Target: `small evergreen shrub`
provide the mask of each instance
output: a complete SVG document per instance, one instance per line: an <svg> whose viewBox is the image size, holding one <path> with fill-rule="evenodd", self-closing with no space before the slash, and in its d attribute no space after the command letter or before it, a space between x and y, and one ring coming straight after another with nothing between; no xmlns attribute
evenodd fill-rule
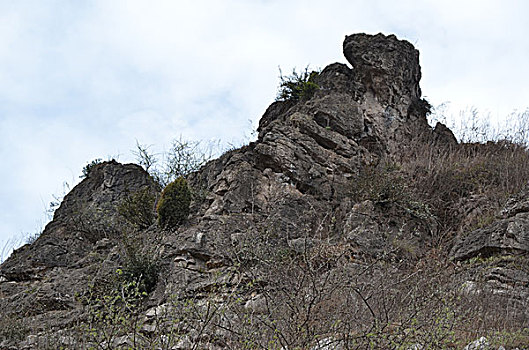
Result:
<svg viewBox="0 0 529 350"><path fill-rule="evenodd" d="M309 71L307 66L304 71L298 74L294 68L291 76L283 76L280 70L280 85L278 95L276 100L281 101L295 101L308 99L312 97L319 87L315 82L316 77L320 74L316 71Z"/></svg>
<svg viewBox="0 0 529 350"><path fill-rule="evenodd" d="M154 216L155 200L156 200L155 196L149 188L146 187L130 195L122 201L118 208L118 212L124 219L135 227L141 230L145 229L151 226L154 222L155 214Z"/></svg>
<svg viewBox="0 0 529 350"><path fill-rule="evenodd" d="M84 167L82 171L82 175L79 177L83 179L85 178L88 178L93 168L103 162L101 158L98 158L93 160Z"/></svg>
<svg viewBox="0 0 529 350"><path fill-rule="evenodd" d="M158 217L158 222L161 227L174 228L178 226L184 222L189 214L192 195L186 180L182 177L179 177L168 185L163 191L157 207Z"/></svg>

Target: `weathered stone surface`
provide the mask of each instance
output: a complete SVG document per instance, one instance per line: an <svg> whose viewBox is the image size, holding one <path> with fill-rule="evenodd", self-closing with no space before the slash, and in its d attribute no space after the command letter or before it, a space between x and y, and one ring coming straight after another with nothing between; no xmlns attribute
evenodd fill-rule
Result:
<svg viewBox="0 0 529 350"><path fill-rule="evenodd" d="M456 138L451 130L445 125L443 123L437 122L433 130L433 141L436 143L440 145L450 146L454 146L458 143Z"/></svg>
<svg viewBox="0 0 529 350"><path fill-rule="evenodd" d="M232 151L209 163L189 179L191 186L205 193L203 200L194 202L191 223L172 235L167 235L162 253L166 267L173 272L159 288L158 295L165 295L164 285L178 285L184 279L188 290L206 289L211 282L200 273L201 269L210 270L229 264L226 252L238 240L262 230L276 232L275 244L286 246L303 237L314 237L340 233L348 226L346 235L359 250L390 249L392 235L380 236L380 229L357 236L352 233L360 227L373 226L367 217L352 219L350 213L355 203L343 200L349 195L351 178L365 165L375 164L385 158L397 157L399 152L418 140L433 141L434 135L425 118L425 111L415 107L420 101L418 52L407 42L398 40L393 36L354 35L346 38L343 50L353 69L339 63L329 65L315 79L320 88L309 100L275 102L265 112L260 122L258 140L248 146ZM120 260L119 254L114 248L117 234L112 228L117 219L116 205L129 194L145 186L156 187L146 173L137 166L108 162L95 167L87 178L72 190L56 213L54 219L35 243L18 249L0 268L0 275L5 281L0 285L14 298L29 287L7 287L9 281L20 283L37 283L41 291L43 308L30 307L35 313L72 307L70 296L95 267L104 263L109 272ZM183 265L197 270L195 277L178 272ZM428 232L419 232L425 240Z"/></svg>
<svg viewBox="0 0 529 350"><path fill-rule="evenodd" d="M421 98L421 91L419 85L421 74L419 63L419 52L407 41L399 40L393 35L386 36L380 33L374 36L365 34L355 34L346 37L343 46L344 55L353 67L356 77L360 81L367 91L371 92L383 104L407 107L412 101ZM405 113L406 109L399 112Z"/></svg>
<svg viewBox="0 0 529 350"><path fill-rule="evenodd" d="M529 252L529 206L526 199L529 194L529 186L527 188L508 202L500 214L503 217L489 226L473 231L460 237L453 246L451 253L451 257L455 260L463 260L478 256L482 256L487 257L499 253L516 253L521 254Z"/></svg>
<svg viewBox="0 0 529 350"><path fill-rule="evenodd" d="M111 277L122 262L118 241L122 235L112 227L118 219L117 206L129 194L146 186L151 187L156 192L156 186L150 177L141 167L131 164L123 165L113 161L103 163L93 168L88 177L79 184L67 195L54 217L37 240L16 250L0 267L0 275L3 279L0 283L0 305L3 315L13 315L22 316L34 327L33 331L52 327L61 328L77 320L80 314L80 304L76 298L86 292L92 283Z"/></svg>
<svg viewBox="0 0 529 350"><path fill-rule="evenodd" d="M16 250L0 267L0 275L9 280L18 281L40 279L47 269L70 267L78 263L94 248L94 244L102 239L119 239L119 233L114 230L113 225L118 219L117 207L122 200L132 193L146 186L152 187L154 192L156 186L148 174L139 166L132 164L123 165L113 161L103 163L94 167L89 176L74 188L64 199L61 205L55 213L53 221L48 224L42 234L33 244L24 246Z"/></svg>
<svg viewBox="0 0 529 350"><path fill-rule="evenodd" d="M476 340L465 346L463 350L484 350L489 349L489 344L488 340L484 337L480 337L480 338Z"/></svg>
<svg viewBox="0 0 529 350"><path fill-rule="evenodd" d="M510 199L498 215L496 221L485 227L469 232L464 232L459 235L450 253L450 258L456 261L463 262L463 269L453 278L466 280L462 287L466 291L479 295L483 293L491 293L495 296L500 295L523 314L528 317L526 305L529 295L529 264L527 257L529 250L529 207L525 201L529 192L529 186L525 190Z"/></svg>
<svg viewBox="0 0 529 350"><path fill-rule="evenodd" d="M254 268L258 261L266 262L268 270L275 268L273 261L285 261L307 267L324 266L359 277L353 271L365 271L375 262L413 265L422 254L432 248L437 222L429 212L409 199L352 199L352 183L364 168L394 162L413 147L457 147L457 141L451 131L440 123L433 130L425 120L429 105L421 99L419 55L412 45L393 36L359 34L346 37L343 50L352 68L340 63L329 64L315 79L319 88L312 97L296 101L273 102L261 118L256 141L239 149L228 152L189 176L188 181L195 194L188 222L170 233L154 226L140 233L144 248L154 250L159 258L162 273L145 306L143 333L156 333L156 317L174 309L170 302L192 298L194 310L222 305L230 298L236 300L235 310L228 310L221 320L237 324L235 312L242 310L257 315L270 313L268 297L273 294L268 273ZM98 166L69 194L42 235L35 243L20 248L0 268L0 308L11 314L22 311L35 326L34 333L44 326L63 327L79 317L80 307L73 296L86 290L88 281L111 276L124 260L119 246L120 224L116 206L132 192L148 186L154 193L159 190L147 173L137 166L107 162ZM526 193L514 199L506 206L501 219L492 225L460 237L450 253L454 260L465 260L482 255L528 252L529 206ZM529 285L529 275L501 258L502 263L483 269L471 267L461 277L471 288L461 289L468 295L479 295L480 282L471 278L477 271L500 292ZM208 335L187 329L176 348L188 348L206 340ZM464 216L480 215L481 196L469 196L461 206ZM306 348L339 348L331 334L316 344L313 340ZM214 338L230 337L219 329ZM299 290L297 295L302 298L311 296ZM287 276L271 276L277 281ZM518 293L519 301L527 295ZM333 307L315 302L320 307Z"/></svg>
<svg viewBox="0 0 529 350"><path fill-rule="evenodd" d="M268 308L266 298L262 295L258 294L260 295L255 295L250 298L245 304L244 307L248 310L253 313L258 313L265 314L269 311Z"/></svg>

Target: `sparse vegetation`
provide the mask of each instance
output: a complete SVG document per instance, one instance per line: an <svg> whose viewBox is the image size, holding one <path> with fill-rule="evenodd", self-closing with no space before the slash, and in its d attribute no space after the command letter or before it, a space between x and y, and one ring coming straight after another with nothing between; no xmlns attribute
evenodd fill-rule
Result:
<svg viewBox="0 0 529 350"><path fill-rule="evenodd" d="M157 260L142 251L136 238L124 239L125 259L122 268L117 271L116 287L108 289L102 294L94 292L84 297L83 301L87 317L71 330L70 337L77 346L96 349L145 348L150 344L166 350L178 345L193 349L202 348L207 342L226 348L269 349L306 349L319 345L340 346L345 349L411 349L443 349L460 348L483 335L487 335L492 345L519 346L528 339L527 322L520 313L524 308L505 307L507 302L485 287L478 296L461 293L462 286L451 279L457 268L434 249L428 255L420 257L413 266L402 263L390 264L381 259L368 262L355 260L353 247L327 240L315 240L302 251L293 249L279 232L267 227L261 231L246 232L243 239L233 246L229 257L235 268L223 272L237 277L219 278L202 294L170 297L154 316L144 317L146 295L156 286L159 269ZM427 205L443 224L453 229L462 224L454 216L459 202L475 193L499 199L523 185L526 168L520 164L511 169L507 163L513 159L525 160L527 156L525 149L512 144L491 143L483 145L469 145L431 157L427 148L407 156L407 162L364 169L355 180L352 191L356 201L369 200L382 207L394 205L413 210L413 203L431 198ZM161 226L175 228L187 219L191 194L184 178L180 177L165 188L157 208ZM120 211L131 223L135 223L136 201L140 212L152 208L152 197L141 191L129 197ZM193 272L200 276L214 273L206 270ZM505 172L516 174L519 178L505 178ZM146 229L141 219L137 224Z"/></svg>
<svg viewBox="0 0 529 350"><path fill-rule="evenodd" d="M85 178L89 177L91 172L94 167L102 163L103 162L101 158L98 158L93 160L86 165L85 166L82 171L82 176L81 174L80 178Z"/></svg>
<svg viewBox="0 0 529 350"><path fill-rule="evenodd" d="M278 94L276 100L283 101L291 101L306 100L313 96L314 94L319 88L318 84L316 84L315 80L320 73L317 71L309 71L308 65L303 72L298 73L294 68L291 75L285 76L282 73L280 68L280 84Z"/></svg>
<svg viewBox="0 0 529 350"><path fill-rule="evenodd" d="M211 143L205 146L201 142L185 140L181 138L173 140L169 151L165 152L161 155L162 159L160 162L156 154L151 153L148 146L143 145L137 142L137 148L133 153L136 157L136 162L146 170L161 187L165 187L171 182L180 177L186 178L189 174L196 171L212 158L214 153L214 144Z"/></svg>
<svg viewBox="0 0 529 350"><path fill-rule="evenodd" d="M334 246L321 242L302 252L293 251L285 245L283 254L269 254L279 246L254 245L263 232L256 232L254 236L250 233L232 253L252 255L238 257L242 261L254 262L227 272L229 279L214 274L207 290L193 295L171 295L163 305L152 309L148 318L143 315L146 309L146 292L141 288L142 283L127 275L120 268L116 272L114 283L108 288L91 288L88 294L79 299L84 304L85 317L67 333L69 348L108 349L144 349L154 347L167 350L177 346L192 349L204 348L209 344L232 349L309 349L322 344L340 346L345 349L460 349L470 342L484 335L494 344L510 347L525 345L528 338L527 324L514 322L523 310L508 308L499 296L485 290L479 295L464 295L450 282L455 266L427 257L411 269L386 264L381 261L354 266L345 263L350 258L344 250L336 255ZM51 333L42 337L50 349L60 343ZM22 338L28 332L17 326L17 330ZM252 245L251 250L241 249L246 244ZM210 272L196 272L196 277ZM324 256L327 263L320 264Z"/></svg>
<svg viewBox="0 0 529 350"><path fill-rule="evenodd" d="M490 220L491 215L498 210L504 204L508 197L520 191L529 179L529 154L524 146L506 141L501 141L482 144L464 144L456 149L451 149L435 155L431 154L431 150L418 148L405 165L415 191L432 209L445 231L460 232L466 228L477 225L484 220ZM480 212L469 216L470 212L476 205L480 206Z"/></svg>
<svg viewBox="0 0 529 350"><path fill-rule="evenodd" d="M448 114L449 101L432 108L432 113L428 115L429 124L434 126L437 122L441 122L450 128L458 140L463 143L481 143L507 141L517 145L529 146L529 109L522 111L514 111L502 119L494 118L495 120L491 120L490 114L482 113L476 107L472 107L459 111L457 116Z"/></svg>
<svg viewBox="0 0 529 350"><path fill-rule="evenodd" d="M120 270L120 281L122 284L127 283L133 283L137 289L143 293L149 293L154 290L158 281L160 270L159 254L156 249L156 245L146 245L144 237L139 237L142 233L132 234L123 233L122 237L121 246L124 258L123 264Z"/></svg>
<svg viewBox="0 0 529 350"><path fill-rule="evenodd" d="M19 315L5 314L0 315L0 347L3 341L7 340L14 341L23 341L30 332L30 329L25 319L18 316Z"/></svg>
<svg viewBox="0 0 529 350"><path fill-rule="evenodd" d="M113 210L106 208L88 208L84 210L77 210L71 214L71 215L68 219L67 225L72 231L84 237L90 242L94 243L103 238L118 237L121 230L120 223L113 221Z"/></svg>
<svg viewBox="0 0 529 350"><path fill-rule="evenodd" d="M136 139L136 149L132 150L132 154L136 157L137 164L141 166L148 172L150 171L151 167L156 166L157 162L157 158L154 154L150 152L150 146L140 144Z"/></svg>
<svg viewBox="0 0 529 350"><path fill-rule="evenodd" d="M142 305L146 296L145 292L141 290L139 281L124 278L122 269L117 269L112 288L107 289L106 294L101 295L100 290L94 286L91 286L88 294L79 298L84 307L86 316L72 332L75 336L74 341L75 345L90 349L121 349L125 347L136 349L139 344L137 339L142 325L141 318ZM120 337L125 337L125 341L120 342ZM129 333L133 336L128 337Z"/></svg>
<svg viewBox="0 0 529 350"><path fill-rule="evenodd" d="M211 349L316 350L385 349L406 350L461 349L476 339L496 347L526 346L529 339L528 289L529 261L525 239L529 213L525 189L529 181L529 156L526 130L515 131L512 138L489 138L487 126L476 121L477 111L462 139L469 142L457 144L447 128L429 129L425 120L432 106L420 97L418 56L409 43L376 34L373 49L366 47L368 35L347 36L343 50L353 70L342 64L331 64L324 75L308 69L284 77L281 71L277 101L268 108L259 126L259 140L239 150L234 150L204 166L213 153L201 143L175 139L166 153L152 153L150 147L136 143L137 165L95 160L83 167L84 180L70 194L38 242L18 250L0 270L0 349ZM517 193L517 197L504 206L506 199Z"/></svg>
<svg viewBox="0 0 529 350"><path fill-rule="evenodd" d="M417 217L429 216L437 223L432 233L435 237L436 245L450 246L453 236L493 223L497 213L509 197L521 191L529 180L529 154L526 141L527 132L523 130L513 131L513 136L505 135L503 139L498 139L496 132L477 120L476 110L472 111L468 129L460 130L466 139L474 141L449 147L426 146L420 143L409 147L409 152L400 154L398 158L362 168L357 176L352 180L351 195L355 201L369 200L379 206L392 205L406 209ZM520 114L518 118L524 119L527 114ZM514 124L522 126L526 124L521 121Z"/></svg>
<svg viewBox="0 0 529 350"><path fill-rule="evenodd" d="M72 214L68 228L91 244L108 237L117 238L120 267L108 284L95 286L78 298L85 314L65 335L42 334L43 348L56 348L61 341L68 340L64 348L109 349L180 348L200 349L211 343L220 348L245 349L311 349L340 347L344 349L441 349L463 348L468 343L485 335L493 345L512 347L526 345L529 338L526 300L505 298L480 280L472 284L452 278L460 271L480 267L495 267L497 262L527 269L527 262L514 256L476 257L460 265L449 262L445 253L454 235L465 230L489 225L495 218L494 214L509 196L519 191L529 181L529 157L525 143L504 140L483 143L471 143L449 148L413 147L399 158L363 168L351 182L351 202L369 201L388 216L398 214L420 221L436 220L434 243L408 261L387 258L399 250L415 251L407 241L394 239L392 250L379 257L363 257L357 254L357 248L334 228L336 221L335 212L323 213L315 209L312 216L322 220L314 225L316 233L306 231L301 250L290 243L288 224L280 228L268 224L266 211L247 218L263 223L239 235L222 254L231 265L225 266L206 254L180 266L183 278L200 281L194 290L165 295L162 304L145 316L150 295L156 288L161 269L157 248L161 246L150 233L168 234L158 228L173 230L183 224L189 215L192 194L185 177L202 165L205 158L189 155L195 149L184 142L176 143L169 164L159 172L147 149L138 144L141 165L155 175L161 183L173 179L165 188L156 207L159 228L154 227L156 191L146 187L124 198L117 210L127 223L109 221L109 211L91 210ZM21 317L0 317L0 339L24 340L31 332ZM97 163L91 162L83 172L86 177Z"/></svg>
<svg viewBox="0 0 529 350"><path fill-rule="evenodd" d="M372 165L362 168L357 176L352 179L352 193L353 199L357 202L368 200L372 201L376 204L381 205L393 203L401 203L410 201L411 194L405 180L404 175L396 164L380 164L376 166Z"/></svg>
<svg viewBox="0 0 529 350"><path fill-rule="evenodd" d="M507 127L499 131L480 118L476 109L471 109L470 112L461 114L465 123L455 128L456 134L464 142L457 146L440 149L433 147L410 147L411 152L403 154L399 162L405 175L408 186L420 200L428 205L439 222L438 243L449 244L451 236L461 234L493 222L498 211L509 197L522 190L529 180L529 165L527 111L510 117L512 125L518 126L517 130ZM441 109L435 116L436 120L446 122Z"/></svg>
<svg viewBox="0 0 529 350"><path fill-rule="evenodd" d="M33 244L42 233L43 229L39 227L35 231L31 232L26 232L21 234L17 236L14 236L7 240L3 242L0 248L0 263L7 259L13 250L17 249L21 246L25 244Z"/></svg>

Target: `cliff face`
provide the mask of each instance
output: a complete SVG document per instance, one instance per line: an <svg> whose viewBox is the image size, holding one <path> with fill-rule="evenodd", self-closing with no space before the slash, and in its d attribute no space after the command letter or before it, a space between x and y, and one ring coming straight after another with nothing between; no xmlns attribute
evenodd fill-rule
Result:
<svg viewBox="0 0 529 350"><path fill-rule="evenodd" d="M360 214L353 209L355 204L350 195L353 179L359 174L360 169L398 158L409 149L418 145L438 142L438 134L429 127L426 118L426 103L420 99L418 52L408 43L392 37L362 35L348 36L344 43L344 53L354 68L338 63L326 67L315 80L320 88L310 99L299 102L281 101L273 103L264 114L259 124L257 141L242 149L231 152L208 164L190 179L193 186L207 189L209 194L199 211L198 225L190 230L203 232L203 239L208 242L208 237L229 237L231 228L224 232L225 222L242 215L267 226L277 228L287 240L316 236L349 235L359 230L357 225L365 225L357 221ZM376 233L347 237L347 242L362 254L376 255L392 249L388 248L399 228L374 219L369 225L376 227ZM429 238L426 234L408 238L421 250ZM440 144L456 143L453 138L441 139ZM386 237L379 237L378 232L387 228ZM238 231L256 230L251 225ZM402 234L411 235L411 228ZM201 249L209 249L206 243ZM193 242L190 234L188 241Z"/></svg>
<svg viewBox="0 0 529 350"><path fill-rule="evenodd" d="M439 220L425 206L409 198L402 176L365 178L370 170L391 167L423 148L436 155L458 146L452 132L440 123L433 130L426 121L429 104L421 99L419 53L411 44L393 36L356 34L346 37L343 47L345 57L352 67L339 63L330 64L314 78L319 88L309 99L273 102L260 120L257 141L221 156L190 176L188 180L196 195L188 222L175 231L165 231L155 225L139 231L123 224L117 209L126 197L143 189L156 195L158 187L141 167L109 162L96 166L86 178L68 194L52 221L35 243L19 248L0 268L0 306L7 315L22 315L29 333L16 339L7 339L0 344L33 347L51 329L64 331L93 316L83 296L93 293L95 284L107 285L116 271L131 259L131 240L135 240L136 256L148 256L158 262L157 283L136 311L142 313L141 337L159 335L155 315L193 299L196 324L187 323L179 328L179 337L170 348L216 347L239 346L251 328L246 322L256 322L268 329L261 339L253 339L254 345L266 343L268 331L277 326L281 346L314 346L314 337L330 337L345 342L346 333L360 335L385 317L386 321L408 327L404 320L392 320L389 311L383 316L380 302L390 295L403 299L409 285L424 269L408 270L419 265L439 246ZM449 255L438 259L466 260L484 251L528 251L523 212L518 210L503 221L458 240ZM463 272L451 271L441 284L457 291L459 278L472 279ZM134 330L105 340L107 346L125 346ZM393 278L399 279L384 295L375 294ZM324 328L336 322L342 325L347 319L352 329ZM211 306L221 314L203 314ZM294 329L303 330L306 339L295 334ZM493 236L501 229L504 237L515 237L510 239ZM73 338L64 336L60 341L66 344ZM359 310L347 315L345 309ZM97 339L84 340L92 345ZM452 248L448 241L441 246ZM404 312L396 307L395 315ZM528 275L517 275L520 281Z"/></svg>
<svg viewBox="0 0 529 350"><path fill-rule="evenodd" d="M141 167L132 164L122 165L113 161L104 163L95 167L88 177L77 186L67 195L40 237L32 245L26 245L17 250L1 265L2 276L9 281L21 282L44 279L47 272L55 268L64 268L76 265L91 252L97 242L103 239L117 239L113 225L118 216L117 209L120 202L130 194L144 187L149 187L155 191L155 183Z"/></svg>

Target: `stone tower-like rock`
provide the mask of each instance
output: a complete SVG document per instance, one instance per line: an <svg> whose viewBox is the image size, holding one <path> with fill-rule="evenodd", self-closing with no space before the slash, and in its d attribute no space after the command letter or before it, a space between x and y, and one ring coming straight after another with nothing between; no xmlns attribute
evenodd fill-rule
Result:
<svg viewBox="0 0 529 350"><path fill-rule="evenodd" d="M419 63L419 52L409 42L397 39L394 35L386 36L380 34L373 36L365 34L356 34L346 37L343 46L344 55L352 66L357 75L357 78L367 90L371 92L382 102L389 105L408 106L414 101L421 98L421 90L419 84L421 77L421 71ZM401 113L407 113L404 109Z"/></svg>

